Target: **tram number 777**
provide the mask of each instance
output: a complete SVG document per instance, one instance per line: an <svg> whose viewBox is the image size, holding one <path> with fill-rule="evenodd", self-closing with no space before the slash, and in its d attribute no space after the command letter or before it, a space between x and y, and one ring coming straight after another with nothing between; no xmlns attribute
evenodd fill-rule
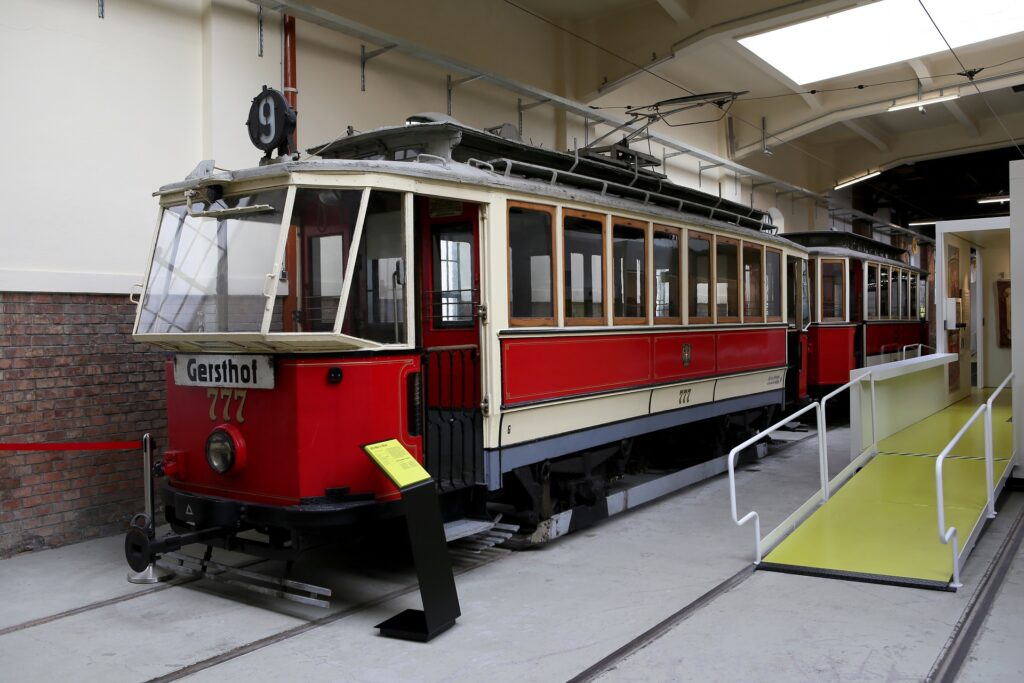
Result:
<svg viewBox="0 0 1024 683"><path fill-rule="evenodd" d="M217 421L217 405L218 401L223 401L222 420L231 422L231 405L232 401L236 401L238 405L235 414L235 421L239 423L245 423L243 412L247 395L247 390L243 389L220 389L212 388L207 390L207 396L210 400L209 418L213 421Z"/></svg>
<svg viewBox="0 0 1024 683"><path fill-rule="evenodd" d="M691 391L693 391L689 388L679 390L679 397L678 401L679 405L684 405L690 403Z"/></svg>

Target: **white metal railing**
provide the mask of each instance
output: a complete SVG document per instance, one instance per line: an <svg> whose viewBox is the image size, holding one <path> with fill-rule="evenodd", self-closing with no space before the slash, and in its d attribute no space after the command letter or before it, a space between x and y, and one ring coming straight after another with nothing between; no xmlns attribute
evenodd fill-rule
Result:
<svg viewBox="0 0 1024 683"><path fill-rule="evenodd" d="M819 402L813 402L736 446L729 452L728 465L731 509L732 519L740 527L753 519L755 530L755 545L756 557L755 564L761 564L762 554L759 514L755 511L751 511L741 518L738 516L735 476L735 461L740 452L811 410L816 410L818 452L821 487L821 505L829 500L830 494L826 411L827 401L856 384L868 380L871 384L871 424L872 444L866 452L877 453L875 395L875 380L871 371L867 371L827 395Z"/></svg>
<svg viewBox="0 0 1024 683"><path fill-rule="evenodd" d="M902 350L901 356L901 360L905 360L907 356L906 357L907 350L912 348L916 348L918 352L918 357L920 357L922 349L929 349L934 352L938 350L936 348L922 343L913 344L905 345Z"/></svg>
<svg viewBox="0 0 1024 683"><path fill-rule="evenodd" d="M762 558L759 514L755 511L750 511L742 518L738 517L735 476L735 461L740 452L806 413L812 410L816 411L819 452L819 462L822 454L822 436L824 432L824 424L821 406L818 402L813 402L795 413L788 416L733 448L729 453L728 460L729 481L732 519L739 527L754 519L756 557L755 564L760 564ZM827 489L827 470L822 475Z"/></svg>
<svg viewBox="0 0 1024 683"><path fill-rule="evenodd" d="M998 387L984 404L978 408L939 454L935 467L937 516L939 539L944 544L949 544L952 540L952 557L953 573L951 587L958 588L962 586L960 579L960 558L958 531L955 526L946 527L944 505L943 468L944 460L980 416L984 415L984 437L987 499L986 512L988 517L994 517L994 480L992 418L992 406L999 394L1015 376L1012 371Z"/></svg>
<svg viewBox="0 0 1024 683"><path fill-rule="evenodd" d="M871 452L877 453L876 408L875 395L875 379L872 371L867 371L856 377L849 382L829 393L821 399L821 411L823 423L827 425L827 401L850 388L856 384L866 380L870 380L871 432ZM824 500L828 500L830 494L827 474L829 470L827 433L821 440L820 456L823 481L822 485Z"/></svg>

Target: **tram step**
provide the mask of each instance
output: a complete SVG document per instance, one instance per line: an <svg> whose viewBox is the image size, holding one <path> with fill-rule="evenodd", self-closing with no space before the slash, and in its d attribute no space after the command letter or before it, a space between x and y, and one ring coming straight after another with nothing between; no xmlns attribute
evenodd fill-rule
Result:
<svg viewBox="0 0 1024 683"><path fill-rule="evenodd" d="M464 519L451 522L445 525L447 541L455 547L474 552L494 547L502 544L514 535L519 529L518 525L507 524L494 521Z"/></svg>
<svg viewBox="0 0 1024 683"><path fill-rule="evenodd" d="M326 608L330 606L329 599L332 589L233 567L209 560L178 553L167 553L157 560L156 564L175 573L210 579L218 582L241 587L252 592L313 606Z"/></svg>

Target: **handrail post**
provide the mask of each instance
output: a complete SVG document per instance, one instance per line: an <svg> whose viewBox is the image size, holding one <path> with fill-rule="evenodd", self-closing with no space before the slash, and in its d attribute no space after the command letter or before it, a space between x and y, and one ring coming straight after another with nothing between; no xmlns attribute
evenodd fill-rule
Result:
<svg viewBox="0 0 1024 683"><path fill-rule="evenodd" d="M992 406L990 402L986 404L986 409L984 418L985 458L986 491L987 499L987 517L991 519L996 517L996 513L994 507L994 481L993 448Z"/></svg>
<svg viewBox="0 0 1024 683"><path fill-rule="evenodd" d="M824 418L824 408L823 404L819 403L816 410L816 416L818 436L819 463L823 503L828 500L830 496L828 464L827 445L827 429Z"/></svg>
<svg viewBox="0 0 1024 683"><path fill-rule="evenodd" d="M869 372L868 374L870 378L871 404L871 423L872 445L872 452L877 453L878 451L878 445L876 427L876 405L875 378L873 372Z"/></svg>

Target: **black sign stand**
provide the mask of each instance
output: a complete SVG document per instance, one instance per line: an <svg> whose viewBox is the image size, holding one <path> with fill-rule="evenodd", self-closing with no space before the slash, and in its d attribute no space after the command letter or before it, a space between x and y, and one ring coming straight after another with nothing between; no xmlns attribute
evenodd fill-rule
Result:
<svg viewBox="0 0 1024 683"><path fill-rule="evenodd" d="M461 614L451 562L448 553L436 487L432 478L401 489L401 503L404 513L423 606L423 610L408 609L377 625L382 636L423 642L427 642L451 627Z"/></svg>

